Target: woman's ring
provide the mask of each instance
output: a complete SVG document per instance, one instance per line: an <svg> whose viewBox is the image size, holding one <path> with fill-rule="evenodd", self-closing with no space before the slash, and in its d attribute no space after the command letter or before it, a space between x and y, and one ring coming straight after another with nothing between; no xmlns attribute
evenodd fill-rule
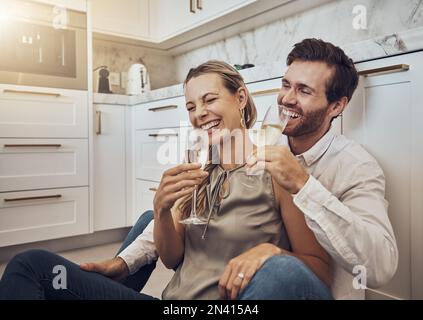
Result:
<svg viewBox="0 0 423 320"><path fill-rule="evenodd" d="M244 275L245 277L244 273L240 272L241 273L238 273L237 277L242 278L240 279L244 279Z"/></svg>

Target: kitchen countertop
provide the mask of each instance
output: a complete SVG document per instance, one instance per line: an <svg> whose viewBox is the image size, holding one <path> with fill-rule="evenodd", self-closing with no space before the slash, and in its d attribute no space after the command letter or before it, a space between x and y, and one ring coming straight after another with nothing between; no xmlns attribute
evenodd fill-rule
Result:
<svg viewBox="0 0 423 320"><path fill-rule="evenodd" d="M342 46L345 52L356 62L374 59L423 49L423 27L406 31L360 42ZM126 105L130 106L152 101L165 99L183 95L183 84L175 85L150 91L143 94L133 96L112 94L104 94L94 93L93 100L95 104L111 104ZM258 66L240 71L246 83L281 77L285 65L285 61L275 61L267 64Z"/></svg>

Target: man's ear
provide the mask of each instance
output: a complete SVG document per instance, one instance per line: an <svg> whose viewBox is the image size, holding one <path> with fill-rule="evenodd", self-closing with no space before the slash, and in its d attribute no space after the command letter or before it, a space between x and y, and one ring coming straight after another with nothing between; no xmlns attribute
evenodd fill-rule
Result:
<svg viewBox="0 0 423 320"><path fill-rule="evenodd" d="M343 96L345 97L343 97L337 101L333 102L330 107L330 110L329 114L332 118L336 117L342 113L346 107L348 103L349 102L347 97Z"/></svg>
<svg viewBox="0 0 423 320"><path fill-rule="evenodd" d="M240 106L239 108L240 110L244 109L247 103L248 99L248 94L246 88L242 87L240 87L237 92L237 98Z"/></svg>

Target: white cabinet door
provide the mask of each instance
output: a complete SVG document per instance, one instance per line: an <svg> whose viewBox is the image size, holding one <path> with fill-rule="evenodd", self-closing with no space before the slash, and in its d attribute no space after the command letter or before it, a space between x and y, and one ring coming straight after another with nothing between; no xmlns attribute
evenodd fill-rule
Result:
<svg viewBox="0 0 423 320"><path fill-rule="evenodd" d="M143 213L148 210L153 210L153 201L155 194L156 189L160 183L154 182L137 179L135 181L135 188L136 192L135 201L135 209L133 213L132 221L131 226L135 223L141 215Z"/></svg>
<svg viewBox="0 0 423 320"><path fill-rule="evenodd" d="M19 86L0 84L0 137L23 138L88 138L88 93L83 91L35 87Z"/></svg>
<svg viewBox="0 0 423 320"><path fill-rule="evenodd" d="M126 224L126 197L125 132L125 106L113 105L95 105L97 134L94 135L94 162L93 166L94 170L94 230L96 231L124 227Z"/></svg>
<svg viewBox="0 0 423 320"><path fill-rule="evenodd" d="M84 186L88 185L88 139L0 139L0 192L49 188Z"/></svg>
<svg viewBox="0 0 423 320"><path fill-rule="evenodd" d="M47 189L41 190L20 192L0 193L0 247L45 240L59 238L84 234L89 232L89 220L88 187L81 188Z"/></svg>
<svg viewBox="0 0 423 320"><path fill-rule="evenodd" d="M144 39L149 38L149 0L91 0L91 8L93 23L93 31L101 33L131 38Z"/></svg>
<svg viewBox="0 0 423 320"><path fill-rule="evenodd" d="M405 299L414 298L423 299L423 236L423 135L421 131L423 124L423 109L421 105L423 98L422 90L423 86L423 52L404 55L358 64L358 70L365 70L391 66L400 71L381 74L372 74L367 77L361 77L359 86L350 104L344 112L343 121L343 129L345 135L361 143L378 161L384 171L386 178L386 197L389 202L389 217L392 223L397 241L399 252L399 267L393 280L386 286L377 291L396 297ZM403 71L397 66L402 64L407 64L411 67L409 71Z"/></svg>
<svg viewBox="0 0 423 320"><path fill-rule="evenodd" d="M144 130L136 131L135 136L135 178L153 181L160 181L164 171L182 162L183 154L182 146L180 146L180 138L181 132L185 128L179 129L164 129Z"/></svg>
<svg viewBox="0 0 423 320"><path fill-rule="evenodd" d="M190 30L217 18L225 15L231 12L241 8L256 1L256 0L175 0L155 0L151 5L152 34L157 38L163 41L182 33Z"/></svg>

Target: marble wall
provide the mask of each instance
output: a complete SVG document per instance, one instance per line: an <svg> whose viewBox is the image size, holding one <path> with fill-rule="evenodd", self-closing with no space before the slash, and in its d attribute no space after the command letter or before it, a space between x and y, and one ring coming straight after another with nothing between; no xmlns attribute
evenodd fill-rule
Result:
<svg viewBox="0 0 423 320"><path fill-rule="evenodd" d="M307 37L315 37L330 41L344 48L346 52L352 56L355 61L375 57L370 55L385 55L423 47L423 45L410 43L401 38L400 34L410 34L409 39L413 38L417 29L423 35L423 0L339 0L328 3L317 8L284 18L255 29L197 49L175 56L177 82L182 82L187 72L190 68L210 59L221 59L233 64L239 64L252 63L256 65L263 65L271 62L280 61L282 65L293 44ZM353 27L353 21L362 20L364 7L367 25L367 29L358 29ZM353 13L354 8L360 10ZM412 34L407 31L415 30Z"/></svg>
<svg viewBox="0 0 423 320"><path fill-rule="evenodd" d="M167 52L128 44L105 40L93 39L93 68L103 65L108 66L108 70L112 72L126 72L133 63L143 63L146 67L150 75L151 89L156 89L172 85L178 82L176 77L174 60ZM112 92L119 93L124 93L125 89L121 88L117 88Z"/></svg>

